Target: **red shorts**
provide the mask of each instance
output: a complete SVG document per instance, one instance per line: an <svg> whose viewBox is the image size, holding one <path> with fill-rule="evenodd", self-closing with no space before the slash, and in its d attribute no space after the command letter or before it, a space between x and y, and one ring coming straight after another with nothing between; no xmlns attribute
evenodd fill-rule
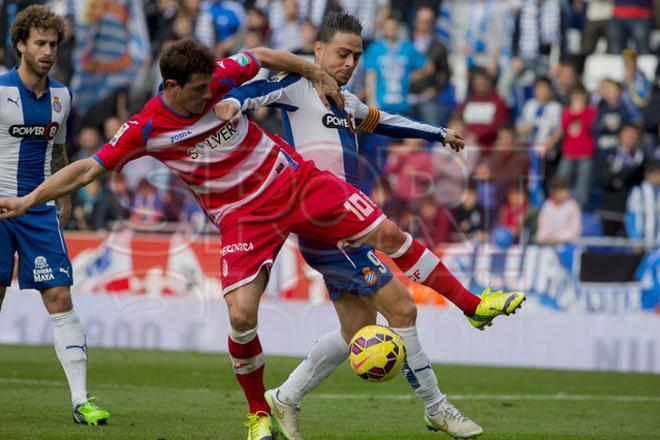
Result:
<svg viewBox="0 0 660 440"><path fill-rule="evenodd" d="M283 172L275 183L261 195L247 204L224 215L220 221L221 243L221 278L223 295L250 282L257 276L262 266L271 266L278 252L290 233L295 233L308 239L336 244L351 243L372 231L386 218L379 207L359 190L327 171L321 171L310 161L302 161L295 171Z"/></svg>

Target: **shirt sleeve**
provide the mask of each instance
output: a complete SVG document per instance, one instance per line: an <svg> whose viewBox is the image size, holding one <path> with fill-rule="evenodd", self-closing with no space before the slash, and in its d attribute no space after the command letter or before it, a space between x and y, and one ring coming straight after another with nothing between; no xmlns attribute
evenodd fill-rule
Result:
<svg viewBox="0 0 660 440"><path fill-rule="evenodd" d="M133 118L122 125L109 142L104 145L93 157L98 162L107 170L120 171L126 163L143 156L147 155L146 146L146 142L151 125L151 120L145 124L141 123Z"/></svg>
<svg viewBox="0 0 660 440"><path fill-rule="evenodd" d="M224 99L232 99L238 102L242 110L254 109L258 109L265 106L277 107L282 108L288 111L296 111L306 99L312 99L311 92L316 96L316 92L300 75L283 73L272 79L255 81L240 87L234 88L225 95Z"/></svg>
<svg viewBox="0 0 660 440"><path fill-rule="evenodd" d="M260 63L250 51L243 50L229 57L217 60L212 82L211 86L211 90L214 94L225 89L226 85L233 87L237 87L250 80L257 74L260 68Z"/></svg>
<svg viewBox="0 0 660 440"><path fill-rule="evenodd" d="M66 142L68 118L72 104L72 95L70 89L66 88L69 96L68 98L68 102L63 105L65 113L64 117L61 124L58 128L58 130L54 138L54 144L63 144Z"/></svg>
<svg viewBox="0 0 660 440"><path fill-rule="evenodd" d="M344 96L348 106L355 109L355 116L358 130L369 132L373 132L387 136L398 138L419 138L427 140L431 142L443 142L446 136L446 130L442 127L438 127L416 121L397 114L391 114L375 108L367 106L354 95L349 92L344 91Z"/></svg>

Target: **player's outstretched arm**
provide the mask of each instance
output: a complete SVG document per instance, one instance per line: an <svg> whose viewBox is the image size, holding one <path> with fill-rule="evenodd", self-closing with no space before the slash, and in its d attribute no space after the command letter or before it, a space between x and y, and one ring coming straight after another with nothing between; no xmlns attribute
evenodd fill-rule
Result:
<svg viewBox="0 0 660 440"><path fill-rule="evenodd" d="M348 92L344 92L348 101L354 103L357 110L355 115L359 124L356 129L368 132L372 132L396 138L418 138L427 140L433 142L439 142L445 146L448 146L457 152L461 151L464 147L464 141L461 134L452 129L432 125L419 122L397 114L391 114L378 109L374 106L369 106L361 101L354 95Z"/></svg>
<svg viewBox="0 0 660 440"><path fill-rule="evenodd" d="M326 107L331 106L326 96L330 97L337 105L343 108L344 102L341 91L335 79L330 76L321 66L310 62L290 53L271 49L263 47L257 47L250 50L263 67L273 70L281 70L296 73L309 79L313 84L319 96Z"/></svg>
<svg viewBox="0 0 660 440"><path fill-rule="evenodd" d="M22 197L11 199L0 199L0 220L22 215L30 208L67 195L86 185L107 171L92 157L74 162L63 168L46 180L28 195Z"/></svg>

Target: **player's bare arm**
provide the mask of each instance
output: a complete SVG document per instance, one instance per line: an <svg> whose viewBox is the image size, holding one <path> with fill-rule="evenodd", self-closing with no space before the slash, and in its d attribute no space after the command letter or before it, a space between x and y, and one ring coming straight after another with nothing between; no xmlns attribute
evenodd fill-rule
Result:
<svg viewBox="0 0 660 440"><path fill-rule="evenodd" d="M78 189L88 184L98 177L107 172L95 159L90 157L71 163L46 180L33 191L25 196L11 199L0 199L0 220L20 216L32 207L40 205L52 200L59 199L64 196L67 196Z"/></svg>
<svg viewBox="0 0 660 440"><path fill-rule="evenodd" d="M329 97L339 106L343 108L344 104L342 93L336 80L326 72L320 65L312 63L292 54L263 47L259 47L250 50L264 68L275 70L281 70L296 73L309 79L312 83L319 96L326 107L331 107L327 97Z"/></svg>
<svg viewBox="0 0 660 440"><path fill-rule="evenodd" d="M51 173L54 174L68 165L68 157L66 152L66 148L64 144L54 144L51 166ZM71 199L70 194L57 199L57 203L59 208L59 216L62 227L68 222L71 212Z"/></svg>

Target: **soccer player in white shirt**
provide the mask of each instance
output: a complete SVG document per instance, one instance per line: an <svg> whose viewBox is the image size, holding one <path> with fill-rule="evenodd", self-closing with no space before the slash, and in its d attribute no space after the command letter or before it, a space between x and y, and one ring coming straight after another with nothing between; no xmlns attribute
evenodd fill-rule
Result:
<svg viewBox="0 0 660 440"><path fill-rule="evenodd" d="M425 422L429 429L446 431L454 437L465 438L480 434L482 429L450 404L440 391L428 358L421 348L415 325L416 307L405 288L379 260L371 247L364 245L344 250L301 238L300 245L306 262L322 273L342 327L322 337L285 383L277 389L268 391L267 396L274 418L287 439L299 439L298 422L301 399L348 358L348 342L357 330L376 321L376 311L381 312L395 331L403 337L407 349L407 359L404 369L406 377L426 407ZM333 104L327 109L317 97L311 82L296 74L281 74L270 80L256 81L230 91L216 108L216 113L221 119L236 121L244 110L260 108L267 105L281 108L287 141L307 160L313 160L317 167L327 170L356 187L358 182L358 148L355 131L359 130L378 133L400 138L415 137L450 145L457 151L463 146L460 136L452 130L420 123L398 115L386 113L369 107L348 91L343 92L345 108ZM327 14L320 28L315 48L316 62L342 85L348 82L362 52L361 27L357 19L348 14ZM519 306L525 296L520 293L484 292L483 301L469 293L461 295L445 295L460 308L476 328L483 328L484 322L470 317L480 314L479 307L495 299L502 305L514 302ZM418 281L411 272L411 279Z"/></svg>
<svg viewBox="0 0 660 440"><path fill-rule="evenodd" d="M19 66L0 77L0 197L14 197L26 195L51 175L67 164L65 145L67 119L71 104L71 95L67 87L47 76L57 57L57 47L63 37L64 25L63 19L44 6L31 5L19 13L12 27L12 41L19 57ZM72 270L60 226L68 220L70 209L69 195L58 199L59 211L54 202L39 204L17 218L0 221L0 306L12 280L14 265L14 253L18 254L18 280L21 289L35 289L40 292L45 306L52 320L55 351L65 373L71 393L74 422L92 425L106 424L110 413L99 408L87 394L86 380L87 354L86 337L71 300Z"/></svg>

